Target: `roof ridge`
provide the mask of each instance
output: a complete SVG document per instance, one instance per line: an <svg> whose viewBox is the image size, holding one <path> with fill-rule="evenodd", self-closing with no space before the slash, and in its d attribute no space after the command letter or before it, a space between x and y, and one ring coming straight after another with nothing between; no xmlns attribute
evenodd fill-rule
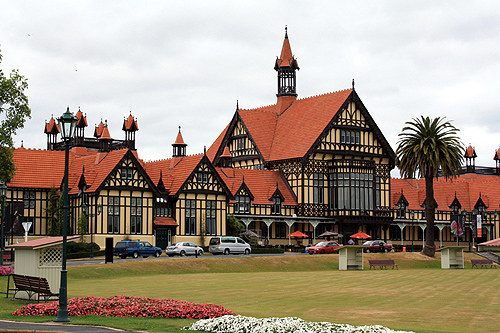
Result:
<svg viewBox="0 0 500 333"><path fill-rule="evenodd" d="M297 101L305 100L327 95L343 92L348 91L353 89L351 88L347 88L345 89L329 92L324 93L310 96L301 98L298 98Z"/></svg>

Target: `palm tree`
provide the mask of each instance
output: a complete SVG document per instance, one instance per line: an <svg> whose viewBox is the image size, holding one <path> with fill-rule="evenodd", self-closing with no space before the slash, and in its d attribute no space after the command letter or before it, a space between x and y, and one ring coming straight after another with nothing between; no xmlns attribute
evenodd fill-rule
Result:
<svg viewBox="0 0 500 333"><path fill-rule="evenodd" d="M460 131L449 122L439 117L433 119L421 116L421 118L414 118L413 121L406 122L406 126L402 130L396 152L396 164L400 171L402 177L409 178L414 178L416 174L420 177L425 177L426 191L425 207L426 213L426 240L423 253L431 257L435 254L434 236L435 204L433 185L433 179L438 176L439 170L446 179L457 176L460 172L463 158L463 146L456 134Z"/></svg>

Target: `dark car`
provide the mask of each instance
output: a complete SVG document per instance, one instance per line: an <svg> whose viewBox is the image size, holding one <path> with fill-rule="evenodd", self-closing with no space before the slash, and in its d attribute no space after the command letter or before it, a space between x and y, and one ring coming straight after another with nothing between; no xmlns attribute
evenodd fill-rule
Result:
<svg viewBox="0 0 500 333"><path fill-rule="evenodd" d="M362 245L367 246L364 250L364 252L368 253L375 252L386 252L384 253L390 252L393 250L393 246L390 244L385 243L384 241L379 240L375 240L373 241L367 241Z"/></svg>
<svg viewBox="0 0 500 333"><path fill-rule="evenodd" d="M307 247L307 253L312 254L317 254L334 253L338 253L340 247L341 249L342 245L339 245L337 242L333 241L323 241L318 243L314 246Z"/></svg>
<svg viewBox="0 0 500 333"><path fill-rule="evenodd" d="M146 257L151 256L159 257L162 252L161 248L153 246L149 242L145 241L120 241L115 244L114 250L114 254L125 260L126 256L130 256L133 258L137 258L140 256Z"/></svg>

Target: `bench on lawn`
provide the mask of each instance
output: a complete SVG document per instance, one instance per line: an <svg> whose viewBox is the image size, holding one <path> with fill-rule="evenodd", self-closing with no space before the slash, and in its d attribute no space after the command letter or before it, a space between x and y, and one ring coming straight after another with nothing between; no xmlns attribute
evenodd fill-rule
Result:
<svg viewBox="0 0 500 333"><path fill-rule="evenodd" d="M57 293L53 293L50 289L49 283L46 278L42 277L30 276L26 275L14 274L10 274L8 279L7 290L7 299L9 296L9 292L13 290L13 294L12 298L16 298L16 295L21 291L25 291L28 296L28 301L34 300L36 299L38 303L42 300L46 302L47 301L54 297L58 297L60 295ZM12 277L14 285L15 286L11 287L10 282L10 277Z"/></svg>
<svg viewBox="0 0 500 333"><path fill-rule="evenodd" d="M480 268L491 266L496 268L496 266L491 259L471 259L472 268L476 267L482 267Z"/></svg>
<svg viewBox="0 0 500 333"><path fill-rule="evenodd" d="M398 270L398 266L399 265L395 264L394 260L390 259L379 259L377 260L367 260L369 261L370 269L373 267L375 270L377 266L378 267L381 267L381 269L385 267L387 269L388 266L391 266L393 270L395 266Z"/></svg>

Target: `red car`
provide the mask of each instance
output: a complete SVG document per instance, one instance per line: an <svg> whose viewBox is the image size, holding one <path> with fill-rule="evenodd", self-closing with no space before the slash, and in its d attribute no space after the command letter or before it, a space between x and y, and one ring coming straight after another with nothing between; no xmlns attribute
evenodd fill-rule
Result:
<svg viewBox="0 0 500 333"><path fill-rule="evenodd" d="M338 253L339 249L344 245L339 245L337 242L333 241L323 241L318 243L314 246L311 246L307 248L307 253L311 254L317 254L334 253Z"/></svg>
<svg viewBox="0 0 500 333"><path fill-rule="evenodd" d="M374 241L367 241L362 245L367 246L364 250L364 252L368 253L373 252L386 252L384 253L390 252L393 250L393 246L384 242L380 240L376 240Z"/></svg>

